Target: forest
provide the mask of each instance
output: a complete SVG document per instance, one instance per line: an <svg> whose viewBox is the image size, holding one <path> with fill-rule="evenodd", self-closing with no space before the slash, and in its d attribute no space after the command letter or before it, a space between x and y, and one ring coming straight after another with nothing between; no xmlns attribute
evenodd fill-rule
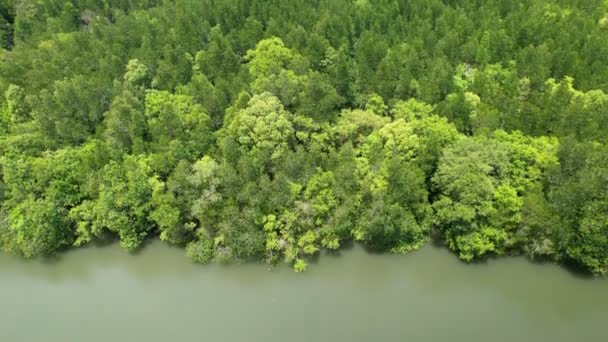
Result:
<svg viewBox="0 0 608 342"><path fill-rule="evenodd" d="M608 0L597 0L0 0L0 249L29 258L49 256L60 251L102 241L119 240L122 247L135 252L150 237L181 247L195 263L259 261L290 264L298 272L306 270L313 256L323 250L337 250L356 241L374 252L407 253L433 241L443 245L464 261L473 262L497 256L524 255L534 260L559 262L599 276L608 273Z"/></svg>

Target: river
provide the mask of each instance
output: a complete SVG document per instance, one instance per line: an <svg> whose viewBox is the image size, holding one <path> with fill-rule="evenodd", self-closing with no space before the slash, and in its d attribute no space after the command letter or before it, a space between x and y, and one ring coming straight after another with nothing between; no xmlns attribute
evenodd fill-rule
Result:
<svg viewBox="0 0 608 342"><path fill-rule="evenodd" d="M116 246L86 248L62 254L57 260L31 261L0 254L0 341L14 342L115 341L266 341L350 341L468 341L599 341L608 339L605 326L608 321L608 280L588 279L572 274L556 265L537 265L520 258L505 258L468 266L444 249L429 246L408 255L370 255L358 247L341 252L340 256L324 255L303 274L296 274L286 266L270 270L263 264L194 266L185 256L183 250L153 242L136 255L131 255Z"/></svg>

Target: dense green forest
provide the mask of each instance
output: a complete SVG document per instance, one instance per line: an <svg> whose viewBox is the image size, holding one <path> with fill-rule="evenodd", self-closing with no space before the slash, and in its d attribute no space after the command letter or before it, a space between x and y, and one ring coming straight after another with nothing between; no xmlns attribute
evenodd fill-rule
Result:
<svg viewBox="0 0 608 342"><path fill-rule="evenodd" d="M136 250L150 236L184 247L194 262L259 260L291 263L298 272L306 269L309 258L323 249L335 250L355 240L374 251L406 253L432 240L443 244L467 262L492 256L522 254L538 260L552 260L604 275L608 270L608 1L602 0L77 0L0 0L0 227L0 249L28 257L49 255L69 247L118 238L125 249Z"/></svg>

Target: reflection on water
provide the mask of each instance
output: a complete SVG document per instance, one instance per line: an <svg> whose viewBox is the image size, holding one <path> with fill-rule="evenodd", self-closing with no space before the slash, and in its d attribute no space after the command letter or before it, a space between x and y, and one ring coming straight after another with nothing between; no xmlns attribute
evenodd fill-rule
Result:
<svg viewBox="0 0 608 342"><path fill-rule="evenodd" d="M507 258L470 265L464 264L446 250L430 246L408 255L371 255L356 247L334 254L323 255L305 274L295 274L287 265L271 269L265 264L199 266L189 262L182 249L169 247L159 242L153 242L136 255L130 255L115 245L85 248L60 255L57 260L29 261L0 254L0 341L104 341L113 340L179 341L190 339L217 341L446 341L586 341L604 337L603 324L608 318L608 281L577 277L557 266L532 264L521 258Z"/></svg>

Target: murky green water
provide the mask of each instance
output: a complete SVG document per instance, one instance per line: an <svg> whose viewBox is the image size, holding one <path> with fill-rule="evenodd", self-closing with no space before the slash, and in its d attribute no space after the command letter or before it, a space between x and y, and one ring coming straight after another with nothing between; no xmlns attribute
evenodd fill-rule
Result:
<svg viewBox="0 0 608 342"><path fill-rule="evenodd" d="M343 252L340 257L324 256L304 274L296 274L285 266L269 272L267 266L260 264L224 267L216 265L204 266L191 265L182 252L155 241L134 257L114 246L84 249L67 253L55 262L27 261L0 254L0 341L172 341L451 341L605 341L608 337L605 326L608 321L608 280L581 279L554 265L536 265L517 258L496 260L482 265L464 265L445 250L429 247L407 256L369 255L359 248Z"/></svg>

